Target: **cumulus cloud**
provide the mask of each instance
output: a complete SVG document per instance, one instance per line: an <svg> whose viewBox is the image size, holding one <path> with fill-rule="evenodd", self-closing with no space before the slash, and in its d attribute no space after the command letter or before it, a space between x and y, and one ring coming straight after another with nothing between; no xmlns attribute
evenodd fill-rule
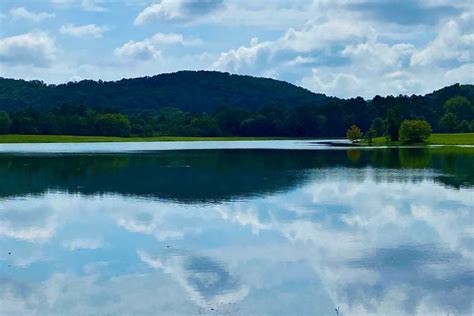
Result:
<svg viewBox="0 0 474 316"><path fill-rule="evenodd" d="M157 33L149 38L147 38L141 41L129 41L120 47L116 48L114 51L115 55L122 58L143 60L156 59L161 57L161 47L168 45L176 45L189 46L198 45L202 43L200 39L186 40L182 34L172 33Z"/></svg>
<svg viewBox="0 0 474 316"><path fill-rule="evenodd" d="M416 25L423 24L435 24L440 20L448 16L459 13L460 9L452 2L444 1L446 0L436 1L417 0L405 1L381 0L377 1L363 0L361 1L354 1L346 6L350 9L362 12L370 17L380 21L395 23L403 25L412 24Z"/></svg>
<svg viewBox="0 0 474 316"><path fill-rule="evenodd" d="M6 59L0 52L0 59L4 61L3 74L28 79L38 78L51 82L64 82L74 75L88 78L113 80L125 77L141 76L183 69L212 69L275 78L301 85L311 90L341 97L352 97L358 95L370 98L377 94L423 94L453 83L473 83L474 79L472 75L474 37L472 28L473 8L463 0L417 0L407 3L398 1L340 0L328 1L284 0L261 2L249 0L158 0L137 2L128 0L122 8L131 12L134 25L142 25L158 20L166 30L148 38L122 37L121 46L105 47L103 56L84 52L77 64L72 57L61 59L61 65L54 63L47 72L18 61L11 68L5 63ZM59 31L63 34L86 38L100 38L107 29L94 24L84 25L64 25ZM54 5L70 9L105 11L107 2L103 0L49 0ZM203 40L215 36L216 40L209 40L209 44L190 50L182 46L201 44L201 40L188 40L195 34L202 34ZM42 13L34 13L16 7L18 18L34 15L30 20L48 18ZM136 64L111 61L105 54L111 51L122 60L151 62ZM237 31L227 38L225 27L235 27ZM0 19L13 20L7 10ZM174 44L172 55L163 52ZM130 26L122 25L124 37ZM215 27L210 34L209 24Z"/></svg>
<svg viewBox="0 0 474 316"><path fill-rule="evenodd" d="M147 7L138 14L134 21L134 25L141 25L156 20L163 19L167 20L182 19L188 19L197 16L207 14L217 9L222 4L223 0L207 0L203 1L195 0L163 0L159 3L155 3Z"/></svg>
<svg viewBox="0 0 474 316"><path fill-rule="evenodd" d="M11 15L13 19L17 20L21 19L28 20L35 22L40 22L47 19L54 18L56 14L52 13L40 12L37 13L29 11L24 7L17 7L19 8L14 8L10 10L10 15Z"/></svg>
<svg viewBox="0 0 474 316"><path fill-rule="evenodd" d="M98 239L94 239L78 238L76 239L66 240L62 242L63 247L71 251L73 251L83 249L87 249L92 250L102 248L103 244L102 240Z"/></svg>
<svg viewBox="0 0 474 316"><path fill-rule="evenodd" d="M77 6L83 10L86 11L102 12L107 11L107 8L101 5L101 3L105 1L101 0L50 0L51 4L52 4L59 7L66 8L73 6Z"/></svg>
<svg viewBox="0 0 474 316"><path fill-rule="evenodd" d="M253 40L250 45L244 45L221 53L211 65L212 69L265 76L269 74L280 79L294 78L297 83L313 91L341 97L354 97L359 95L371 99L374 95L426 93L446 85L458 82L471 83L474 79L470 73L472 61L472 48L474 44L474 36L469 25L473 15L468 11L446 21L442 20L437 28L434 39L425 46L413 39L419 37L410 25L403 26L403 32L396 28L383 29L384 23L378 20L375 22L358 10L344 10L347 6L342 1L334 6L341 8L340 12L331 11L324 17L317 16L299 28L291 28L284 32L278 39L259 42ZM440 14L439 9L447 3L434 3L430 6L437 8L433 14ZM421 2L415 5L420 11L425 7ZM448 12L459 12L459 7Z"/></svg>
<svg viewBox="0 0 474 316"><path fill-rule="evenodd" d="M468 62L473 62L473 56L472 52L474 47L474 30L472 26L474 15L473 13L464 13L459 18L450 20L440 28L435 39L424 48L412 56L411 61L411 65L429 65L434 63L447 61Z"/></svg>
<svg viewBox="0 0 474 316"><path fill-rule="evenodd" d="M446 79L450 81L451 82L470 82L474 82L474 63L470 63L468 64L464 64L459 67L448 70L445 74Z"/></svg>
<svg viewBox="0 0 474 316"><path fill-rule="evenodd" d="M83 9L86 11L93 11L100 12L107 11L107 9L99 4L100 1L94 0L82 0L81 4Z"/></svg>
<svg viewBox="0 0 474 316"><path fill-rule="evenodd" d="M342 67L327 67L313 68L311 75L306 76L302 79L301 84L315 91L321 91L333 95L345 97L354 97L360 95L370 97L374 90L381 94L400 93L409 93L414 87L414 82L406 79L411 75L403 70L408 66L411 55L415 52L415 47L410 44L402 43L393 45L389 45L372 40L363 43L351 45L347 45L341 52L341 56L346 57L349 62ZM369 80L383 77L387 79L373 83L372 84Z"/></svg>
<svg viewBox="0 0 474 316"><path fill-rule="evenodd" d="M72 24L67 24L60 27L60 33L63 34L81 38L100 38L104 35L102 34L107 31L107 28L103 26L98 26L94 24L92 24L76 26Z"/></svg>
<svg viewBox="0 0 474 316"><path fill-rule="evenodd" d="M24 34L10 37L0 38L0 62L12 65L32 65L41 67L46 66L55 60L56 47L55 40L46 33L42 32L32 32Z"/></svg>
<svg viewBox="0 0 474 316"><path fill-rule="evenodd" d="M296 54L301 53L320 51L331 45L336 43L340 45L345 42L368 38L374 36L373 31L369 26L363 23L354 24L347 20L338 21L325 19L327 20L315 20L308 22L300 31L292 28L285 32L282 37L274 41L267 41L259 43L253 41L250 46L244 46L222 53L211 67L222 70L238 71L245 65L253 65L260 57L265 61L275 63L277 54L284 55L290 53Z"/></svg>

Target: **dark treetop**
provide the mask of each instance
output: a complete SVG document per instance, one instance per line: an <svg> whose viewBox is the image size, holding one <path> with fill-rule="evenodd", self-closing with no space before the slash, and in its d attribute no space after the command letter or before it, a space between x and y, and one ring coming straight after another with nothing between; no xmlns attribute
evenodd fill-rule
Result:
<svg viewBox="0 0 474 316"><path fill-rule="evenodd" d="M285 82L272 79L252 77L212 71L181 71L176 73L162 74L154 76L106 82L102 81L85 80L56 85L48 85L40 81L30 81L7 79L0 78L0 110L14 110L27 107L47 108L61 105L65 103L95 107L109 107L122 110L157 109L164 107L175 107L184 111L199 112L212 112L221 106L238 107L246 110L255 111L266 106L297 106L317 104L323 104L336 99L320 94L315 94L303 88Z"/></svg>

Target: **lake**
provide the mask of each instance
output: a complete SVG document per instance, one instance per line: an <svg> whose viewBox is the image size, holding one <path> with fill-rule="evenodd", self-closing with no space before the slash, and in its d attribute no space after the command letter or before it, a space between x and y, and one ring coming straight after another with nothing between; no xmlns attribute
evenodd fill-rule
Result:
<svg viewBox="0 0 474 316"><path fill-rule="evenodd" d="M0 145L0 315L336 315L336 307L341 315L468 315L474 313L474 147L391 148L357 148L329 147L322 142L306 141L260 141L256 142L229 142Z"/></svg>

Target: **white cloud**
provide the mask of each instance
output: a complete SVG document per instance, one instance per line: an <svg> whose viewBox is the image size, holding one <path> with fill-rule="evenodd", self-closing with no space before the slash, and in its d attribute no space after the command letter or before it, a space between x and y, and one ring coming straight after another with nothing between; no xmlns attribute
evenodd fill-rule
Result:
<svg viewBox="0 0 474 316"><path fill-rule="evenodd" d="M100 5L100 3L105 2L101 0L50 0L50 3L56 6L64 8L68 8L72 6L76 6L76 5L85 11L90 11L101 12L108 11L106 7Z"/></svg>
<svg viewBox="0 0 474 316"><path fill-rule="evenodd" d="M94 24L92 24L76 26L72 24L67 24L60 27L60 33L76 37L83 38L100 38L104 35L102 34L107 31L107 28L103 26L98 26Z"/></svg>
<svg viewBox="0 0 474 316"><path fill-rule="evenodd" d="M342 73L334 73L322 71L317 69L313 69L311 76L305 77L302 80L302 85L309 88L314 91L320 92L335 96L342 97L358 96L361 92L360 88L361 84L360 80L353 74L341 72Z"/></svg>
<svg viewBox="0 0 474 316"><path fill-rule="evenodd" d="M63 241L62 246L67 249L71 251L79 250L82 249L86 249L93 250L101 248L103 244L102 240L98 239L94 239L78 238L79 239L75 239L67 240Z"/></svg>
<svg viewBox="0 0 474 316"><path fill-rule="evenodd" d="M147 7L142 11L138 14L134 21L134 25L141 25L153 20L158 19L162 17L170 19L176 18L180 16L178 2L172 2L168 1L163 4L159 3L153 4Z"/></svg>
<svg viewBox="0 0 474 316"><path fill-rule="evenodd" d="M235 71L240 69L246 65L251 65L261 58L269 62L276 54L288 52L293 53L303 53L319 51L323 50L336 43L339 44L349 41L355 41L375 37L374 31L367 25L363 23L355 24L348 20L344 20L341 16L341 20L314 20L309 22L300 30L296 30L291 28L281 37L274 41L267 41L257 44L252 42L250 46L244 46L221 53L220 57L213 63L212 67L218 69Z"/></svg>
<svg viewBox="0 0 474 316"><path fill-rule="evenodd" d="M78 82L84 79L83 77L76 75L74 75L70 77L68 81L69 82Z"/></svg>
<svg viewBox="0 0 474 316"><path fill-rule="evenodd" d="M134 41L129 41L122 46L114 50L115 55L121 58L130 59L144 60L157 59L161 57L161 51L151 43L147 41L140 41L136 42Z"/></svg>
<svg viewBox="0 0 474 316"><path fill-rule="evenodd" d="M2 38L0 40L0 62L13 65L33 65L42 67L47 65L54 61L56 56L55 55L56 51L55 40L46 33L42 32L32 32L25 34Z"/></svg>
<svg viewBox="0 0 474 316"><path fill-rule="evenodd" d="M134 20L134 25L141 25L156 20L163 19L167 20L186 19L196 16L206 15L219 7L223 0L208 0L204 1L194 0L163 0L159 3L151 4L139 13Z"/></svg>
<svg viewBox="0 0 474 316"><path fill-rule="evenodd" d="M47 19L54 18L56 14L52 13L40 12L37 13L29 11L26 8L22 7L17 7L19 8L14 8L10 10L10 14L12 18L17 20L22 19L29 20L35 22L40 22Z"/></svg>
<svg viewBox="0 0 474 316"><path fill-rule="evenodd" d="M286 62L286 65L291 67L293 66L309 64L316 62L316 58L312 57L305 57L298 55L293 59L288 62Z"/></svg>
<svg viewBox="0 0 474 316"><path fill-rule="evenodd" d="M382 43L375 39L362 43L347 45L341 52L341 56L347 58L347 62L341 65L331 66L323 66L312 68L312 73L301 78L300 84L311 90L341 97L354 97L360 95L367 98L371 98L377 94L384 95L410 94L417 93L424 94L447 85L458 83L472 83L474 80L472 63L463 64L455 68L451 67L445 68L439 63L449 56L457 58L459 63L463 58L468 61L468 50L455 49L450 52L446 50L442 53L430 53L434 43L429 44L425 49L417 49L413 44L405 43L400 43L393 45Z"/></svg>
<svg viewBox="0 0 474 316"><path fill-rule="evenodd" d="M171 33L157 33L149 38L147 38L141 41L129 41L120 47L116 48L114 52L116 56L123 58L136 59L143 60L156 59L161 57L161 48L166 45L176 45L189 46L198 45L202 43L201 39L186 40L181 34Z"/></svg>
<svg viewBox="0 0 474 316"><path fill-rule="evenodd" d="M107 11L107 9L99 4L100 1L94 0L82 0L81 4L82 8L86 11L91 11L100 12Z"/></svg>
<svg viewBox="0 0 474 316"><path fill-rule="evenodd" d="M468 63L470 64L465 64L457 68L451 69L447 71L446 71L445 75L446 79L450 82L467 83L473 83L474 81L474 63Z"/></svg>
<svg viewBox="0 0 474 316"><path fill-rule="evenodd" d="M458 19L452 19L442 26L438 32L436 37L427 47L413 55L411 62L412 65L429 65L444 61L471 62L473 61L474 37L474 30L472 26L474 14L466 13L461 15Z"/></svg>
<svg viewBox="0 0 474 316"><path fill-rule="evenodd" d="M109 41L100 42L105 52L100 56L87 49L70 52L46 70L17 62L11 67L4 65L1 73L17 78L40 79L55 83L64 82L74 75L90 79L116 80L125 77L141 76L184 69L214 69L252 75L273 77L304 86L312 90L342 97L360 95L370 98L377 94L422 94L456 82L474 83L472 75L474 37L472 28L473 10L465 1L431 0L399 5L411 16L394 18L390 11L394 6L383 3L370 4L371 11L354 9L356 3L362 7L368 1L330 0L281 0L261 2L249 0L128 0L118 4L114 3L118 10L128 10L135 26L160 20L160 34L149 38L128 36L131 25L118 25L123 32L117 44ZM49 0L55 7L76 10L103 11L107 9L108 0ZM64 25L61 32L72 36L100 38L107 30L98 24L83 25ZM175 47L172 55L164 52L171 45L197 45L201 40L188 40L188 34L201 34L205 40L215 35L216 40L209 40L206 45L192 50ZM38 13L17 8L19 15L43 15L46 11ZM229 26L237 29L228 39L224 33ZM137 64L120 62L128 59L150 61ZM12 20L8 9L1 21ZM257 35L261 40L242 45ZM123 60L110 59L110 51ZM416 15L421 12L428 15L417 20ZM207 60L197 58L204 55ZM216 27L210 31L210 24ZM411 23L401 23L407 19Z"/></svg>

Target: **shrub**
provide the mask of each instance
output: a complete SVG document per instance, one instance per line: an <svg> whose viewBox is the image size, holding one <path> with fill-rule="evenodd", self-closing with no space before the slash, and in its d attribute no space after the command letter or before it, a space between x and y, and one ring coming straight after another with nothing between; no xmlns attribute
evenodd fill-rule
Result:
<svg viewBox="0 0 474 316"><path fill-rule="evenodd" d="M427 121L423 120L404 120L401 125L399 133L402 143L413 143L422 142L426 140L430 135L432 130L431 125Z"/></svg>
<svg viewBox="0 0 474 316"><path fill-rule="evenodd" d="M352 125L346 132L346 137L354 143L355 142L360 139L361 139L362 135L362 133L359 127L355 125Z"/></svg>

